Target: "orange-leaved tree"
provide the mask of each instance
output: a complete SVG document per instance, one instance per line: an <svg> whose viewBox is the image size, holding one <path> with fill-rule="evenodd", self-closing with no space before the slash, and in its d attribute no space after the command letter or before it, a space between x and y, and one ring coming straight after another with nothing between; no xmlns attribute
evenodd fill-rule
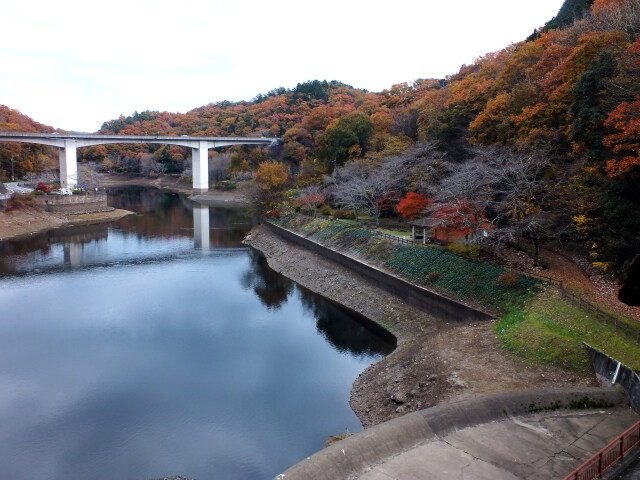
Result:
<svg viewBox="0 0 640 480"><path fill-rule="evenodd" d="M259 205L266 210L275 206L281 199L284 188L289 180L289 173L287 167L280 163L273 161L261 162L253 178L258 187L257 200Z"/></svg>
<svg viewBox="0 0 640 480"><path fill-rule="evenodd" d="M635 102L624 102L611 112L604 125L614 132L604 138L603 144L612 149L614 153L620 155L620 159L611 159L607 161L606 169L609 176L613 177L630 171L632 168L640 166L640 97Z"/></svg>
<svg viewBox="0 0 640 480"><path fill-rule="evenodd" d="M253 178L256 183L264 190L279 190L285 185L289 177L289 174L286 166L280 163L268 161L260 163L259 167Z"/></svg>

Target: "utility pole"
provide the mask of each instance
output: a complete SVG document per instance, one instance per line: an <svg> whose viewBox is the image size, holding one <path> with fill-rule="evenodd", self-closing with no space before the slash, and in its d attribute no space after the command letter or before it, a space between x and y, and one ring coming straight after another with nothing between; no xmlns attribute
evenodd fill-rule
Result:
<svg viewBox="0 0 640 480"><path fill-rule="evenodd" d="M12 177L12 182L15 181L14 172L14 166L15 162L14 157L12 154L11 161L12 172L11 179Z"/></svg>

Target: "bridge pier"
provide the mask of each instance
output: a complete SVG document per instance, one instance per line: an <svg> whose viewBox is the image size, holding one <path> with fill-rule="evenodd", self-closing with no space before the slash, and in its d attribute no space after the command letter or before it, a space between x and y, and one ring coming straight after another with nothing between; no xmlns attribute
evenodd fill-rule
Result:
<svg viewBox="0 0 640 480"><path fill-rule="evenodd" d="M60 183L63 188L71 188L78 185L77 162L77 149L76 142L71 140L64 140L64 146L60 150Z"/></svg>
<svg viewBox="0 0 640 480"><path fill-rule="evenodd" d="M193 188L196 193L209 191L208 149L238 145L263 145L272 144L275 140L270 138L238 137L190 137L185 135L177 136L104 135L82 134L42 133L32 133L0 132L0 142L13 142L32 143L60 148L60 180L62 187L72 187L78 185L77 148L99 145L143 143L165 145L175 145L187 148L192 148L192 168Z"/></svg>
<svg viewBox="0 0 640 480"><path fill-rule="evenodd" d="M208 146L206 141L198 141L198 147L192 149L192 167L193 189L194 191L199 193L208 191L209 187L208 152Z"/></svg>

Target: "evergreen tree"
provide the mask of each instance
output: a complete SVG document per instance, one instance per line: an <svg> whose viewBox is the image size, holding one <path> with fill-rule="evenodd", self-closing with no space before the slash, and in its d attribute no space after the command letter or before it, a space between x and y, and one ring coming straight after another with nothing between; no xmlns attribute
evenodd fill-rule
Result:
<svg viewBox="0 0 640 480"><path fill-rule="evenodd" d="M562 28L573 23L575 19L581 18L594 2L594 0L565 0L557 15L545 25L543 31L549 31L549 30Z"/></svg>
<svg viewBox="0 0 640 480"><path fill-rule="evenodd" d="M572 132L572 140L582 146L587 152L587 158L592 164L605 160L603 141L605 134L604 122L609 112L607 107L603 105L600 96L605 87L605 81L616 74L617 61L607 52L602 52L597 60L592 62L588 71L583 74L574 88L575 100L569 109L573 119Z"/></svg>

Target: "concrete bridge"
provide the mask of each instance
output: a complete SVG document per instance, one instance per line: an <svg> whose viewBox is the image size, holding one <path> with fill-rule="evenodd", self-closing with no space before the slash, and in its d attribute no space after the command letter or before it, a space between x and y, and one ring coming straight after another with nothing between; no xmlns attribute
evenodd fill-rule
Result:
<svg viewBox="0 0 640 480"><path fill-rule="evenodd" d="M51 146L60 148L60 178L62 187L71 187L77 185L78 181L77 168L77 148L107 144L129 144L138 143L175 145L192 148L192 165L193 187L195 191L207 191L209 186L208 169L208 149L227 146L240 145L271 145L275 140L270 138L232 137L204 137L176 136L141 136L119 135L66 134L52 133L53 134L35 133L0 132L0 142L20 142Z"/></svg>

